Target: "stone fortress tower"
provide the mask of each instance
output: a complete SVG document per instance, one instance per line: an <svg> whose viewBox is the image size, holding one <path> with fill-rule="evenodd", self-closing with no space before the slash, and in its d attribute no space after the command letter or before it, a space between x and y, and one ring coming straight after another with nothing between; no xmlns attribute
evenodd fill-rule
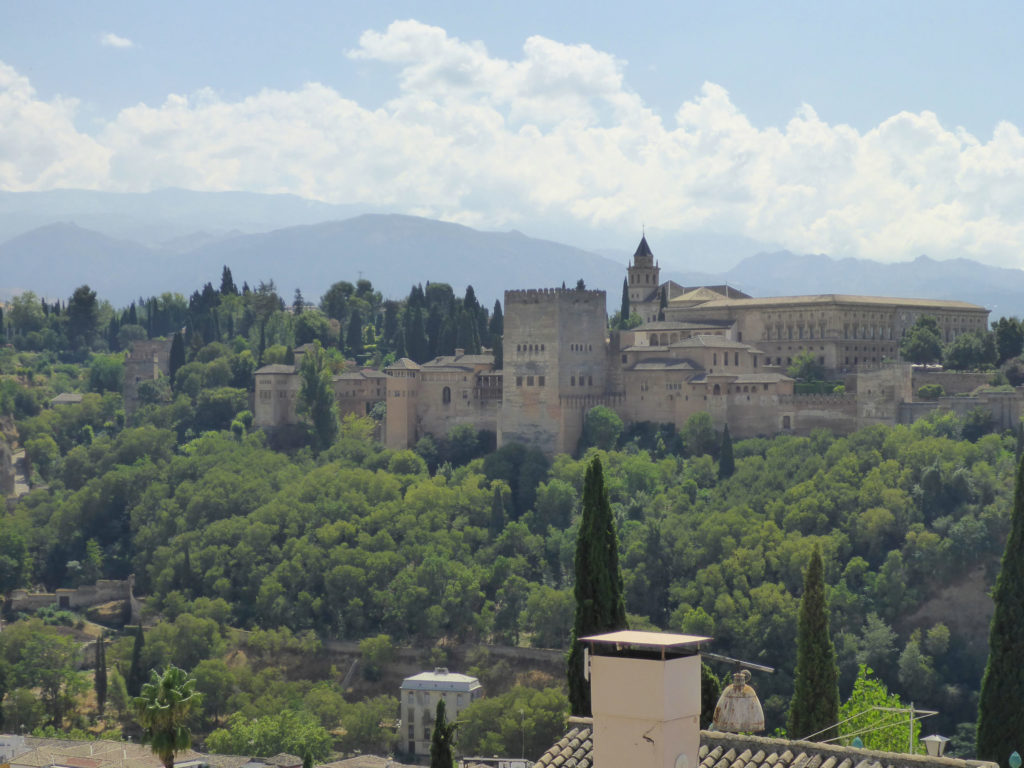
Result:
<svg viewBox="0 0 1024 768"><path fill-rule="evenodd" d="M573 420L573 409L600 404L607 393L609 368L606 335L606 296L603 290L563 289L512 290L505 292L504 329L504 369L503 400L499 420L498 443L518 442L539 447L549 453L575 451L579 429L566 429L566 420Z"/></svg>

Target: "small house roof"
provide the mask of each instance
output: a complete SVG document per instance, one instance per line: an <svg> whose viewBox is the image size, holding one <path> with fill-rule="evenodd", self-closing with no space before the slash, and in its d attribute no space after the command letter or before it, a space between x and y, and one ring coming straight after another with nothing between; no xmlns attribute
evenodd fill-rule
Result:
<svg viewBox="0 0 1024 768"><path fill-rule="evenodd" d="M75 393L65 392L58 395L50 400L50 405L64 405L81 403L83 399L83 395L80 393Z"/></svg>
<svg viewBox="0 0 1024 768"><path fill-rule="evenodd" d="M460 691L471 691L482 687L477 677L462 674L449 672L446 668L437 668L431 672L423 672L413 676L405 678L401 686L401 690L422 690L439 691L443 690Z"/></svg>

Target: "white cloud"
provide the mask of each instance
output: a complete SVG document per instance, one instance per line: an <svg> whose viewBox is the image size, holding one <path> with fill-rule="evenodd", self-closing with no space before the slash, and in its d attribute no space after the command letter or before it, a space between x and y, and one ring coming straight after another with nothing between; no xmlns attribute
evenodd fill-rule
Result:
<svg viewBox="0 0 1024 768"><path fill-rule="evenodd" d="M103 34L100 41L102 46L118 48L131 48L135 47L135 43L131 40L127 38L119 36L110 32Z"/></svg>
<svg viewBox="0 0 1024 768"><path fill-rule="evenodd" d="M1000 124L987 141L946 125L932 112L896 114L866 132L824 122L809 105L801 105L786 126L754 126L722 86L708 82L667 121L652 112L627 84L625 62L585 44L569 45L538 36L526 39L519 59L493 57L482 43L461 41L440 29L409 20L364 33L349 57L396 70L399 94L380 108L369 109L326 86L313 82L293 91L264 90L237 101L224 100L212 91L168 96L161 104L129 106L92 136L75 131L73 100L39 101L25 78L0 64L0 189L82 186L128 191L174 186L202 189L286 192L337 202L360 202L487 227L530 229L530 220L555 218L619 229L630 243L640 220L663 230L712 231L780 243L792 250L893 261L928 254L936 258L964 255L992 263L1024 266L1024 138L1016 125Z"/></svg>

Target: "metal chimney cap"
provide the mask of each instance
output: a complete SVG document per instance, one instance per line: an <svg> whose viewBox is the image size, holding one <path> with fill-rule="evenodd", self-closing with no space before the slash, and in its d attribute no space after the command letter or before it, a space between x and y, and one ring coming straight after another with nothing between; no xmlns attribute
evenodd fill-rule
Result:
<svg viewBox="0 0 1024 768"><path fill-rule="evenodd" d="M657 648L687 647L696 648L702 643L712 641L711 637L631 630L621 630L608 633L580 638L582 642L621 645L628 645L636 647Z"/></svg>
<svg viewBox="0 0 1024 768"><path fill-rule="evenodd" d="M729 732L756 732L763 731L765 727L762 707L755 691L747 682L750 677L750 672L744 669L733 674L733 684L726 686L720 697L714 712L713 723L718 730Z"/></svg>

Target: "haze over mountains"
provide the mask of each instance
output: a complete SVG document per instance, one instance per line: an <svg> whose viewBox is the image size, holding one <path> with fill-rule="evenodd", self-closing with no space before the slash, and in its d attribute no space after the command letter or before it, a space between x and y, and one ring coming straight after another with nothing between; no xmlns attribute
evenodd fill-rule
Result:
<svg viewBox="0 0 1024 768"><path fill-rule="evenodd" d="M364 207L329 205L292 196L169 190L141 195L68 190L42 193L0 193L0 300L28 289L49 298L68 297L76 286L87 283L118 307L140 297L172 291L188 294L208 281L218 284L223 264L230 266L237 283L274 279L281 295L289 299L296 287L313 302L335 281L367 278L388 297L404 297L413 283L448 281L458 293L471 283L480 299L492 303L506 289L574 285L578 279L608 292L610 309L616 309L626 263L636 242L616 243L598 253L516 232L486 232L451 223L395 214L368 213ZM694 264L694 272L663 269L662 277L687 285L729 283L755 296L848 293L964 300L990 307L994 317L1024 314L1024 271L991 267L966 259L936 261L923 256L911 262L888 264L853 259L833 260L823 255L797 255L784 251L756 253L757 243L704 236L652 236L649 243L662 264ZM749 246L750 254L726 271L695 271L715 264L735 263L725 253L737 254Z"/></svg>

